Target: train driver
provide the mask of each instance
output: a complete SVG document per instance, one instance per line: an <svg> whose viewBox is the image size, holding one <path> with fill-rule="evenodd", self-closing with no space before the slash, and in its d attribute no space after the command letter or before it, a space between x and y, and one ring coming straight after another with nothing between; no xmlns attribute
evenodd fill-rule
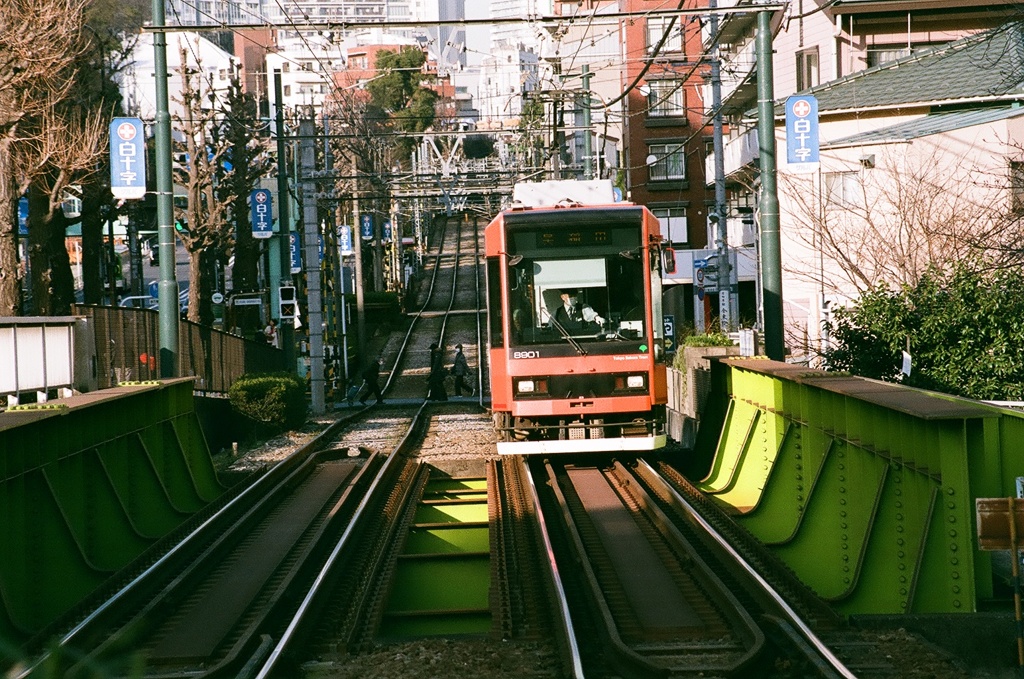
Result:
<svg viewBox="0 0 1024 679"><path fill-rule="evenodd" d="M560 294L562 304L555 310L554 320L569 332L581 332L592 328L593 323L603 327L604 319L585 302L580 302L578 291L568 290L563 289Z"/></svg>

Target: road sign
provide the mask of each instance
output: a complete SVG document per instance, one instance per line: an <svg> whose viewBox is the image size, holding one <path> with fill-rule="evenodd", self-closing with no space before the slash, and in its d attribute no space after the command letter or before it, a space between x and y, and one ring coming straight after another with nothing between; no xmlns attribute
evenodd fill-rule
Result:
<svg viewBox="0 0 1024 679"><path fill-rule="evenodd" d="M211 295L211 302L214 304L220 304L224 302L224 297L222 293L216 292Z"/></svg>
<svg viewBox="0 0 1024 679"><path fill-rule="evenodd" d="M786 137L788 169L793 172L812 172L818 170L819 156L819 136L818 105L816 98L809 95L795 95L786 100Z"/></svg>
<svg viewBox="0 0 1024 679"><path fill-rule="evenodd" d="M352 230L349 225L342 225L338 228L339 244L339 250L342 255L353 255Z"/></svg>
<svg viewBox="0 0 1024 679"><path fill-rule="evenodd" d="M667 314L663 316L664 338L665 349L669 351L673 350L675 345L675 332L674 315Z"/></svg>
<svg viewBox="0 0 1024 679"><path fill-rule="evenodd" d="M142 199L146 192L146 151L143 124L140 118L114 118L110 125L111 190L114 197L120 199Z"/></svg>
<svg viewBox="0 0 1024 679"><path fill-rule="evenodd" d="M155 279L148 284L148 293L151 298L157 299L159 295L158 294L158 283Z"/></svg>
<svg viewBox="0 0 1024 679"><path fill-rule="evenodd" d="M364 214L360 216L360 229L362 240L371 240L373 237L373 219L371 214Z"/></svg>
<svg viewBox="0 0 1024 679"><path fill-rule="evenodd" d="M253 238L260 239L270 238L273 234L272 194L268 189L255 189L250 194L250 212Z"/></svg>
<svg viewBox="0 0 1024 679"><path fill-rule="evenodd" d="M289 231L289 238L290 264L290 274L296 274L302 272L302 266L300 246L298 234L294 231Z"/></svg>
<svg viewBox="0 0 1024 679"><path fill-rule="evenodd" d="M21 197L18 202L18 236L27 236L28 234L27 220L28 220L29 205L27 197Z"/></svg>

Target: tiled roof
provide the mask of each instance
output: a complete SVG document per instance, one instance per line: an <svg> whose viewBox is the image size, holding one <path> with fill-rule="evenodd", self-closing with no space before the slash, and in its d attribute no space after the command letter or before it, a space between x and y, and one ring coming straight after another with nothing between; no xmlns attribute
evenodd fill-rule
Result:
<svg viewBox="0 0 1024 679"><path fill-rule="evenodd" d="M892 126L853 135L826 143L822 143L822 148L832 148L844 146L857 146L874 143L899 142L973 126L1024 115L1024 106L1003 106L1001 107L936 113Z"/></svg>
<svg viewBox="0 0 1024 679"><path fill-rule="evenodd" d="M1024 99L1024 26L1019 22L1010 22L998 28L834 80L803 91L817 97L819 112L927 105L931 106L970 101L982 102L1017 97ZM784 101L776 107L776 115L785 115Z"/></svg>

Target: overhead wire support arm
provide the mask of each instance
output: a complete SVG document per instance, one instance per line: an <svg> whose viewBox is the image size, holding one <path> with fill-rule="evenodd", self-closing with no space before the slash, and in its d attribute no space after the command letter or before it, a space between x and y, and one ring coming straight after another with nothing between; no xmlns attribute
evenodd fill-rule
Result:
<svg viewBox="0 0 1024 679"><path fill-rule="evenodd" d="M278 23L264 19L247 23L234 23L220 22L208 25L184 25L166 26L158 29L151 26L143 27L144 31L162 30L166 32L214 32L247 30L255 27L318 31L340 31L370 27L399 29L486 26L529 23L544 26L557 26L566 22L567 17L553 16L440 20L436 21L408 20L362 21L311 21L298 23L293 20L285 23ZM616 12L599 15L601 19L629 19L659 17L700 16L756 13L782 10L789 4L784 2L740 6L722 7L714 9L703 8Z"/></svg>

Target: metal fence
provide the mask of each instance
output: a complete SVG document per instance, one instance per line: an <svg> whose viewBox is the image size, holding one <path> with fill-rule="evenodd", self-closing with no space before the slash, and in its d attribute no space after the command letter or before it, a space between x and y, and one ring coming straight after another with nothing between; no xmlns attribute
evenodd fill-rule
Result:
<svg viewBox="0 0 1024 679"><path fill-rule="evenodd" d="M101 306L75 305L72 314L87 317L95 333L97 358L97 379L99 388L108 388L124 381L143 381L160 379L159 314L157 310ZM233 382L245 373L282 371L286 369L283 352L264 343L250 340L180 319L178 331L178 377L196 377L195 391L226 393Z"/></svg>

